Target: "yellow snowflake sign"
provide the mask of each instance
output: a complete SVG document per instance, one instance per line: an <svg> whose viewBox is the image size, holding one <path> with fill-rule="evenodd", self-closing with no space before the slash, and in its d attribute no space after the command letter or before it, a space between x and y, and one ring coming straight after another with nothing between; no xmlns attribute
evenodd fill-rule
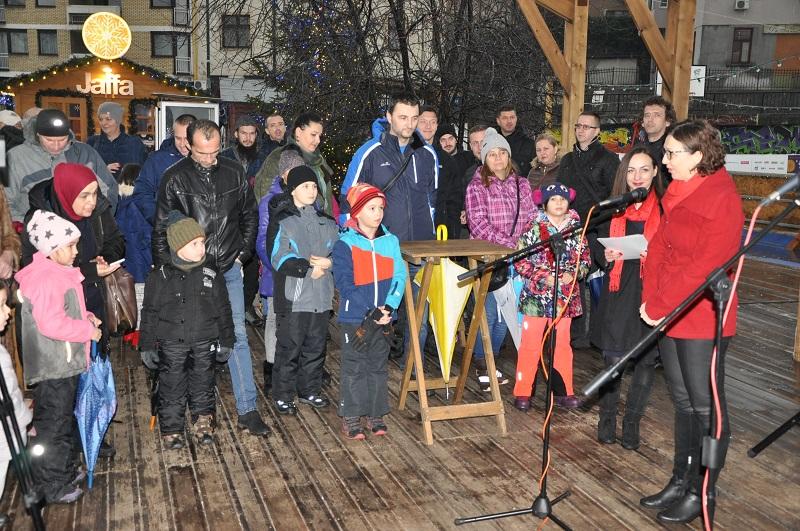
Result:
<svg viewBox="0 0 800 531"><path fill-rule="evenodd" d="M109 12L97 12L88 17L82 28L82 38L88 50L97 57L108 60L122 57L128 50L132 41L131 31L124 19L117 15Z"/></svg>

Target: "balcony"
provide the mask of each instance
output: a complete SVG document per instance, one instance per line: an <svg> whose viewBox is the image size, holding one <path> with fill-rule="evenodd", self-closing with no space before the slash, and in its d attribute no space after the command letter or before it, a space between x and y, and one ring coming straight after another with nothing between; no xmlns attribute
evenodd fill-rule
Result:
<svg viewBox="0 0 800 531"><path fill-rule="evenodd" d="M191 74L191 57L174 57L174 69L176 75L186 75Z"/></svg>
<svg viewBox="0 0 800 531"><path fill-rule="evenodd" d="M120 16L121 0L110 0L105 4L101 5L95 4L88 5L84 4L71 3L67 7L67 24L72 25L80 25L91 15L97 12L110 12Z"/></svg>
<svg viewBox="0 0 800 531"><path fill-rule="evenodd" d="M189 26L189 11L188 7L175 7L173 10L173 25L178 26Z"/></svg>
<svg viewBox="0 0 800 531"><path fill-rule="evenodd" d="M9 64L9 57L8 53L4 52L0 52L0 71L7 71L10 69Z"/></svg>
<svg viewBox="0 0 800 531"><path fill-rule="evenodd" d="M6 22L6 18L5 5L0 5L0 24L5 24Z"/></svg>

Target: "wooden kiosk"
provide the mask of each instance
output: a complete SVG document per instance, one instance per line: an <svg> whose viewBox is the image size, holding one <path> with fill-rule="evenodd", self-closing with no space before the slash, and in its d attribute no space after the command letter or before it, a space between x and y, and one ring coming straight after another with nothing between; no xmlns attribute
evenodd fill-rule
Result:
<svg viewBox="0 0 800 531"><path fill-rule="evenodd" d="M416 300L411 296L413 280L409 274L406 283L406 307L411 338L399 399L398 408L403 411L409 391L417 391L425 443L429 445L433 444L432 421L482 416L495 416L500 434L506 435L506 426L503 405L501 399L484 307L492 270L486 270L481 277L473 278L476 302L462 357L461 369L455 383L456 391L453 404L444 406L429 406L426 393L427 389L442 389L447 386L443 378L426 378L423 369L422 347L419 343L419 333L425 305L428 295L434 266L444 257L468 257L470 269L477 267L478 261L488 262L505 256L510 251L506 247L481 240L432 240L401 243L401 251L408 271L409 264L423 265L422 281ZM479 326L481 330L491 392L491 401L467 404L461 403L471 361L472 354ZM412 380L412 371L415 367L416 378Z"/></svg>

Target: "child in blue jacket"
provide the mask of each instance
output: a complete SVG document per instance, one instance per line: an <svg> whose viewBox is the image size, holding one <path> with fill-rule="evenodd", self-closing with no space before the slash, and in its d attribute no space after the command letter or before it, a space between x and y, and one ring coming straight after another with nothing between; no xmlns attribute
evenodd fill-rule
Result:
<svg viewBox="0 0 800 531"><path fill-rule="evenodd" d="M385 194L378 188L364 183L351 187L347 194L351 217L345 224L345 229L333 249L333 276L340 295L340 305L338 315L342 333L339 415L343 418L343 433L346 438L361 440L365 438L360 417L366 416L367 426L374 435L386 435L387 429L382 417L389 412L387 363L389 353L390 325L393 314L401 302L407 276L407 271L400 252L399 239L381 225L386 204Z"/></svg>

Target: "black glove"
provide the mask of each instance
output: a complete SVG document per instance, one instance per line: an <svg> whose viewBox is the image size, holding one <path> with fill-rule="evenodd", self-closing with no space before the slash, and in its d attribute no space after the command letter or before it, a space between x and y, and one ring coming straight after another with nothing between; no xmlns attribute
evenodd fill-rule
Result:
<svg viewBox="0 0 800 531"><path fill-rule="evenodd" d="M218 345L216 348L216 361L219 363L223 363L227 362L231 355L232 351L232 347L224 347Z"/></svg>
<svg viewBox="0 0 800 531"><path fill-rule="evenodd" d="M403 341L403 336L396 333L395 329L390 321L389 323L382 326L382 331L384 338L389 346L390 351L402 351Z"/></svg>
<svg viewBox="0 0 800 531"><path fill-rule="evenodd" d="M372 337L381 326L376 322L383 317L383 312L378 308L375 309L368 312L362 322L356 330L353 342L353 347L357 352L362 353L366 352L367 346Z"/></svg>
<svg viewBox="0 0 800 531"><path fill-rule="evenodd" d="M148 369L154 370L158 370L159 355L157 350L146 350L140 352L140 356L143 363Z"/></svg>

